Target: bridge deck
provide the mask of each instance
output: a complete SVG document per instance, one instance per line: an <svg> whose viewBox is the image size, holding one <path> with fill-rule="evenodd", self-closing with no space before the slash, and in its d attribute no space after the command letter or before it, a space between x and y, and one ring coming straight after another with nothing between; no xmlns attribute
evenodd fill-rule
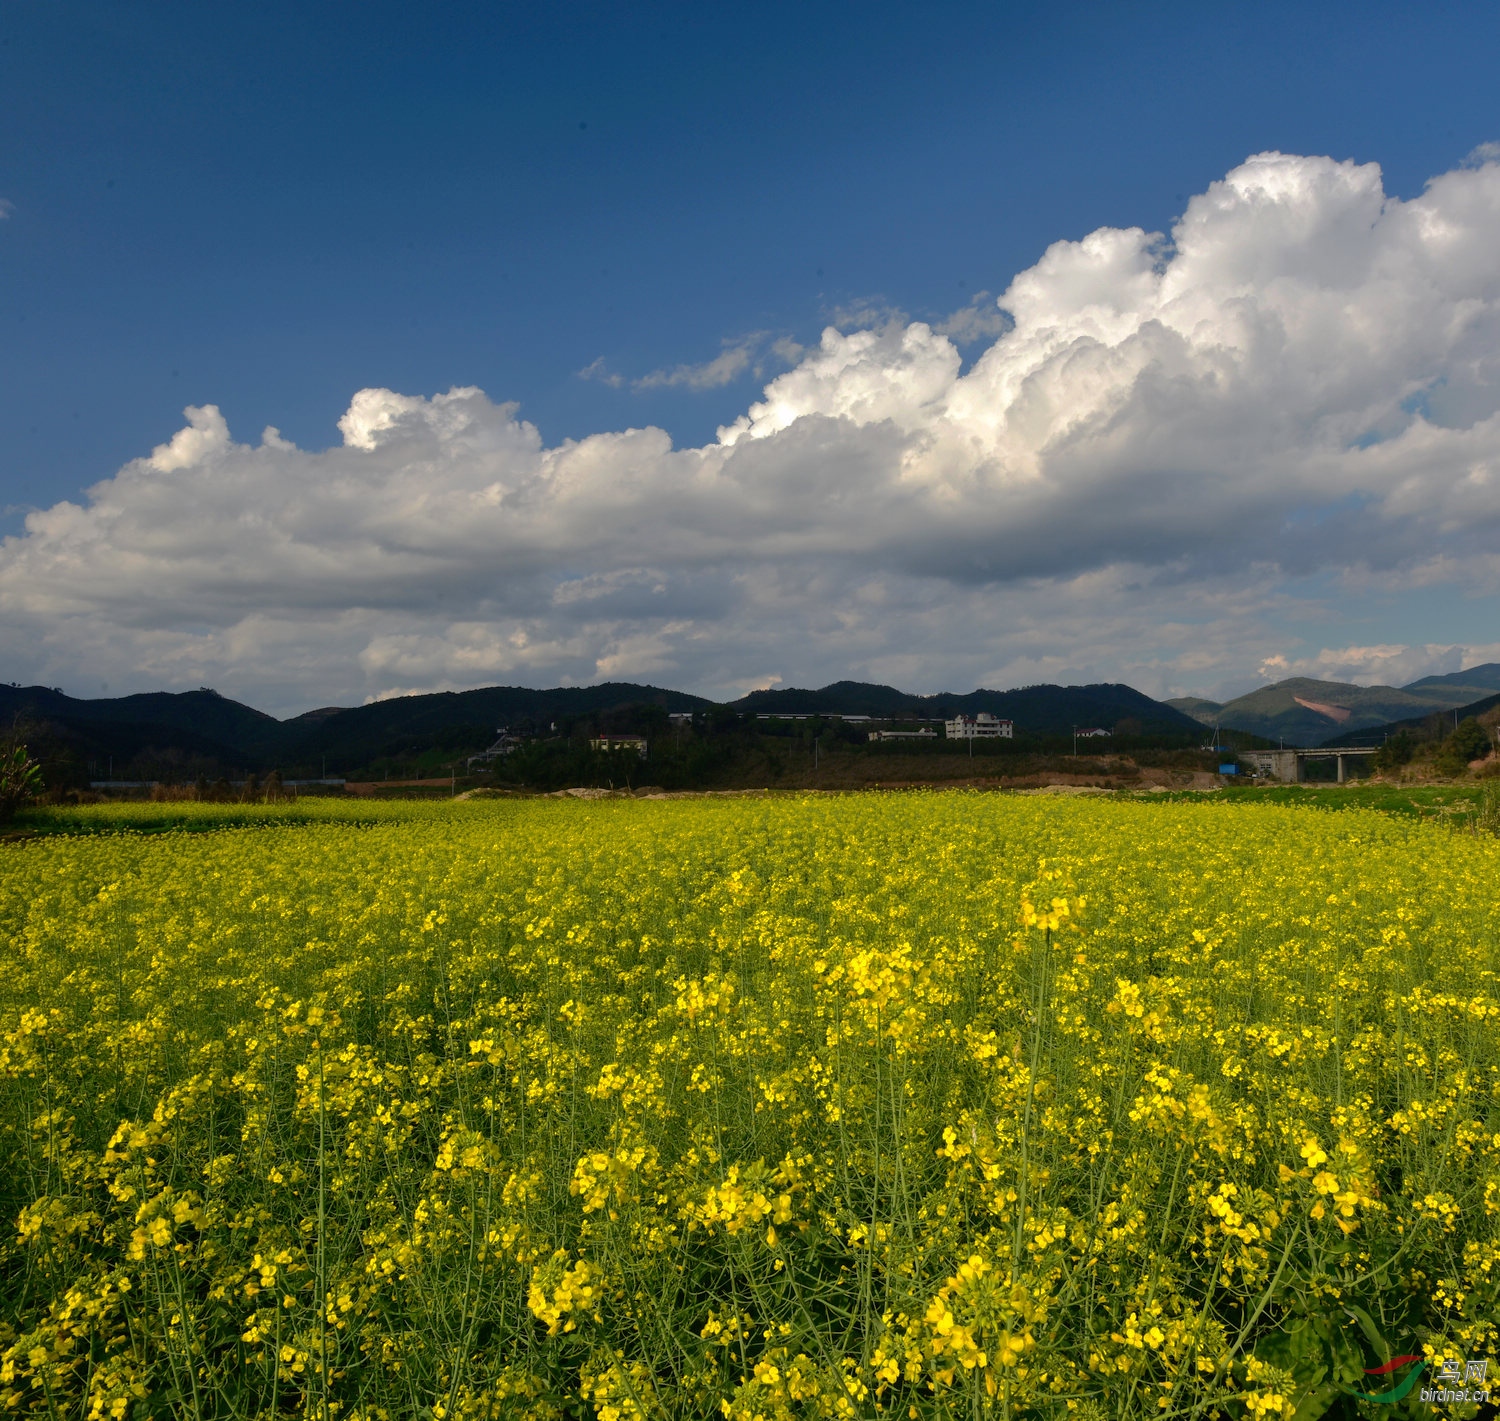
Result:
<svg viewBox="0 0 1500 1421"><path fill-rule="evenodd" d="M1242 751L1241 758L1261 771L1283 782L1294 783L1302 781L1305 762L1310 759L1336 759L1338 783L1346 782L1346 758L1374 755L1380 746L1357 746L1353 747L1324 747Z"/></svg>

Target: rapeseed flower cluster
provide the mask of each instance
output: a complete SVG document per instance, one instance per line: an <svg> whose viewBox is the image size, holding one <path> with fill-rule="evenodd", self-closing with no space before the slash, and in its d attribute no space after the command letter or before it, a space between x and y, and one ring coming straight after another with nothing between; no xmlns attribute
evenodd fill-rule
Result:
<svg viewBox="0 0 1500 1421"><path fill-rule="evenodd" d="M818 799L361 806L359 823L325 811L217 832L62 836L5 847L0 909L8 968L0 985L0 1409L121 1421L158 1416L661 1418L1246 1416L1314 1415L1391 1352L1490 1356L1500 1336L1500 844L1358 812L912 794Z"/></svg>

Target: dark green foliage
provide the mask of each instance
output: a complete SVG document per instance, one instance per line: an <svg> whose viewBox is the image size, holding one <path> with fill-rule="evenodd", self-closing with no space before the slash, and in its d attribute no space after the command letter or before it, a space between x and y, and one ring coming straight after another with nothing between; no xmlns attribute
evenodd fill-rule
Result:
<svg viewBox="0 0 1500 1421"><path fill-rule="evenodd" d="M495 729L486 725L465 725L461 724L444 728L433 735L430 742L434 748L445 751L474 750L483 749L495 740Z"/></svg>
<svg viewBox="0 0 1500 1421"><path fill-rule="evenodd" d="M1434 768L1440 774L1451 777L1464 774L1470 761L1484 757L1490 750L1489 735L1474 717L1462 721L1441 743L1434 761Z"/></svg>
<svg viewBox="0 0 1500 1421"><path fill-rule="evenodd" d="M684 735L679 741L665 735L648 741L650 758L643 761L632 748L603 752L592 749L586 738L557 738L529 741L497 766L494 776L496 784L545 791L576 787L633 789L646 785L672 790L716 783L737 758L735 736Z"/></svg>
<svg viewBox="0 0 1500 1421"><path fill-rule="evenodd" d="M0 739L0 823L9 821L19 808L36 794L42 786L41 767L31 756L26 744L17 730Z"/></svg>
<svg viewBox="0 0 1500 1421"><path fill-rule="evenodd" d="M624 683L608 683L597 686L538 690L516 687L493 687L465 692L399 697L326 715L299 732L283 756L290 763L320 764L326 754L329 771L350 772L380 759L415 759L420 749L437 748L456 754L480 750L495 740L499 727L541 738L589 725L610 734L649 733L624 724L635 710L650 710L665 720L666 712L704 710L711 704L702 698L656 687ZM290 732L298 721L284 723Z"/></svg>
<svg viewBox="0 0 1500 1421"><path fill-rule="evenodd" d="M1446 740L1444 748L1465 762L1486 756L1492 748L1489 734L1476 718L1470 717L1461 721L1453 733Z"/></svg>
<svg viewBox="0 0 1500 1421"><path fill-rule="evenodd" d="M1334 736L1321 742L1324 747L1378 743L1404 730L1410 732L1418 742L1428 744L1442 740L1453 731L1455 713L1460 719L1483 717L1486 713L1500 707L1500 694L1495 694L1454 709L1443 710L1395 721L1368 729L1357 729Z"/></svg>
<svg viewBox="0 0 1500 1421"><path fill-rule="evenodd" d="M1410 762L1417 747L1416 737L1408 730L1401 730L1386 740L1373 758L1373 767L1377 772L1386 773L1405 765Z"/></svg>

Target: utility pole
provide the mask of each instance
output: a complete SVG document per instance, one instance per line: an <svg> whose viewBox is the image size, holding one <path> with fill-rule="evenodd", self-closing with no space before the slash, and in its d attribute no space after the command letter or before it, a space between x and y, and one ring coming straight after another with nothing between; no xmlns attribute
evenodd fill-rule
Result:
<svg viewBox="0 0 1500 1421"><path fill-rule="evenodd" d="M1077 752L1077 733L1078 729L1075 724L1072 728L1073 747L1072 754L1076 760Z"/></svg>

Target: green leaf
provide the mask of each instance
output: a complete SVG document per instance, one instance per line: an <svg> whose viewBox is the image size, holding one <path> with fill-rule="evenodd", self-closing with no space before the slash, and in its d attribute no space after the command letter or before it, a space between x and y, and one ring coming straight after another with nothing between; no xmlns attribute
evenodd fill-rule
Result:
<svg viewBox="0 0 1500 1421"><path fill-rule="evenodd" d="M1293 1421L1316 1421L1323 1416L1340 1396L1340 1390L1336 1384L1330 1382L1316 1387L1304 1395L1298 1404L1294 1413Z"/></svg>
<svg viewBox="0 0 1500 1421"><path fill-rule="evenodd" d="M1370 1315L1363 1309L1356 1305L1345 1303L1345 1309L1355 1320L1376 1351L1379 1361L1383 1364L1390 1360L1390 1349Z"/></svg>

